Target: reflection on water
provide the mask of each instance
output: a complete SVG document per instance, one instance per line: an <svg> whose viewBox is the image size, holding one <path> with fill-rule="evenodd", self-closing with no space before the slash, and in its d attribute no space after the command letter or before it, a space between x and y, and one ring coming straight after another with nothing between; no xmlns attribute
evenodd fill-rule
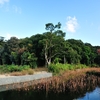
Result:
<svg viewBox="0 0 100 100"><path fill-rule="evenodd" d="M0 92L0 100L100 100L100 88L98 87L97 87L91 92L87 92L87 94L85 90L83 94L75 93L68 93L70 94L66 93L64 93L60 94L62 93L58 94L52 93L48 93L48 95L45 94L45 91L41 91L39 92L30 90L32 91L29 91L25 92L27 91L14 91L16 90L12 91ZM75 99L76 98L78 99Z"/></svg>
<svg viewBox="0 0 100 100"><path fill-rule="evenodd" d="M91 92L87 92L84 97L82 97L75 100L100 100L100 88L99 87L95 87L97 88Z"/></svg>

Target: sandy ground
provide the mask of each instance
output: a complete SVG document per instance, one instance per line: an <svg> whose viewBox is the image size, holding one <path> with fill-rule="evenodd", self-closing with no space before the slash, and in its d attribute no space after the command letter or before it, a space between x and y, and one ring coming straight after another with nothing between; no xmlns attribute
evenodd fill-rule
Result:
<svg viewBox="0 0 100 100"><path fill-rule="evenodd" d="M0 78L4 78L11 77L15 77L10 75L11 74L2 74L4 75L0 75ZM46 71L43 71L39 72L34 72L34 74L46 73L48 73Z"/></svg>
<svg viewBox="0 0 100 100"><path fill-rule="evenodd" d="M14 77L9 75L10 74L3 74L5 75L0 75L0 78L12 77Z"/></svg>

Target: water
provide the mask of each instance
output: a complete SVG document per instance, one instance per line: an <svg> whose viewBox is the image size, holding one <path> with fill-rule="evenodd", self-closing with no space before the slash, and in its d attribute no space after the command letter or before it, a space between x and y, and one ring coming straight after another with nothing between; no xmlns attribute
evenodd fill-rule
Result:
<svg viewBox="0 0 100 100"><path fill-rule="evenodd" d="M92 92L88 92L85 94L86 95L75 100L100 100L100 88L98 87L96 87L95 90L93 90Z"/></svg>
<svg viewBox="0 0 100 100"><path fill-rule="evenodd" d="M83 92L79 93L68 93L70 94L66 93L59 94L49 93L48 95L44 92L46 91L42 91L36 92L38 91L31 91L33 90L29 91L14 91L16 90L10 91L0 92L0 100L100 100L100 88L98 87L97 86L94 90L87 92L85 91L82 93Z"/></svg>

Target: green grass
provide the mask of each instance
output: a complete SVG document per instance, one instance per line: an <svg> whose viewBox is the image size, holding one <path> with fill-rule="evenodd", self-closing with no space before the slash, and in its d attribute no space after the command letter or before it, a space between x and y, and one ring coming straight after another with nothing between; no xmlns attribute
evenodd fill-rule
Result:
<svg viewBox="0 0 100 100"><path fill-rule="evenodd" d="M1 65L0 68L0 74L12 72L19 72L23 70L27 70L31 68L30 67L26 65L22 66L14 65Z"/></svg>
<svg viewBox="0 0 100 100"><path fill-rule="evenodd" d="M56 64L51 64L48 66L48 70L51 72L55 73L53 74L58 74L63 71L70 70L72 70L85 68L88 66L81 64L64 64L58 63Z"/></svg>
<svg viewBox="0 0 100 100"><path fill-rule="evenodd" d="M53 73L54 75L58 74L67 70L72 70L85 68L88 66L81 64L64 64L59 63L55 64L51 64L47 67L49 68L44 70L48 70L48 71ZM22 73L26 72L22 70L26 70L27 71L31 68L27 65L22 66L14 65L3 65L1 66L0 67L0 74L8 73L15 72L24 72ZM40 71L45 69L42 68L38 68L34 69L34 71ZM30 73L32 72L30 71L29 71Z"/></svg>
<svg viewBox="0 0 100 100"><path fill-rule="evenodd" d="M31 67L27 65L20 66L16 65L0 65L0 74L9 74L13 76L13 75L16 76L29 74L30 75L35 73L33 72L47 71L48 71L48 68L44 67L40 67L32 69L33 68L29 68Z"/></svg>

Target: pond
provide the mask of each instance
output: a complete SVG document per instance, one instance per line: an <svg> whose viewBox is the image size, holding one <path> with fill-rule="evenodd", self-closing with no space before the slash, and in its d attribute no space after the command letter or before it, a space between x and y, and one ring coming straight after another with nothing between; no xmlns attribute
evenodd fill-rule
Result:
<svg viewBox="0 0 100 100"><path fill-rule="evenodd" d="M87 92L84 96L77 99L75 100L100 100L100 88L98 87L96 87L95 90L91 91L92 92Z"/></svg>
<svg viewBox="0 0 100 100"><path fill-rule="evenodd" d="M93 90L89 90L88 92L86 91L79 93L68 93L70 94L66 93L61 93L63 94L59 93L61 94L51 93L46 94L45 91L41 91L37 92L38 91L31 91L33 90L29 91L18 91L14 90L8 91L0 92L0 100L100 100L100 88L98 87L97 87Z"/></svg>

